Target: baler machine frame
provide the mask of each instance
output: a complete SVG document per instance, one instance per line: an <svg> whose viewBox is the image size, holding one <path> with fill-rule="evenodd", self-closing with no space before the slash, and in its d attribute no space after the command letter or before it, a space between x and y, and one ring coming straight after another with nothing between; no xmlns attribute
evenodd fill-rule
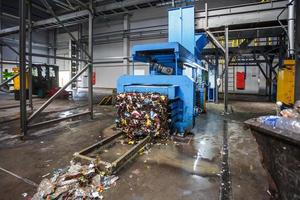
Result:
<svg viewBox="0 0 300 200"><path fill-rule="evenodd" d="M125 75L120 77L117 82L117 93L130 93L134 92L145 93L159 93L168 96L170 109L171 127L172 133L177 132L182 136L193 128L195 123L195 118L197 114L196 103L196 93L200 92L198 87L202 84L201 79L203 71L207 71L200 60L200 55L201 51L208 42L205 34L195 34L194 20L194 6L173 9L169 11L169 42L150 44L137 45L132 48L133 67L133 75ZM109 137L105 138L99 142L84 149L74 154L74 157L88 161L96 162L97 165L104 167L108 173L115 173L119 170L152 140L150 134L140 141L124 154L111 163L102 159L100 154L97 159L89 156L89 154L116 140L124 134L120 132ZM149 75L134 75L134 62L139 62L148 63L149 67Z"/></svg>
<svg viewBox="0 0 300 200"><path fill-rule="evenodd" d="M125 75L120 77L117 82L117 93L159 93L167 96L171 102L170 105L171 132L176 132L182 136L193 128L195 123L195 117L197 116L196 101L196 94L201 84L199 76L203 71L207 71L200 59L201 51L208 42L206 34L195 34L195 30L194 19L194 6L183 7L169 10L169 42L137 45L132 48L132 61L133 59L132 69L133 75ZM147 63L149 67L148 72L149 75L134 75L135 66L135 62Z"/></svg>

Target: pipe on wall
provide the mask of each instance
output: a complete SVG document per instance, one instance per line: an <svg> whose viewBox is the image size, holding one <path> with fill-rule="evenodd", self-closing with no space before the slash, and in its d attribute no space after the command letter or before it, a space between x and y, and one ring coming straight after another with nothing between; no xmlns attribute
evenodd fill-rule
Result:
<svg viewBox="0 0 300 200"><path fill-rule="evenodd" d="M295 54L295 0L289 0L288 11L288 28L289 46L289 57L291 57L293 58Z"/></svg>
<svg viewBox="0 0 300 200"><path fill-rule="evenodd" d="M299 13L300 12L296 13L296 32L295 43L296 51L295 55L296 59L295 78L295 100L300 100L300 15ZM296 3L296 10L300 10L300 1L298 0Z"/></svg>
<svg viewBox="0 0 300 200"><path fill-rule="evenodd" d="M20 20L19 45L19 58L20 66L19 64L20 80L20 114L21 132L21 136L25 136L27 132L27 121L26 100L26 77L25 79L26 73L26 5L25 1L20 0L19 3L19 12Z"/></svg>

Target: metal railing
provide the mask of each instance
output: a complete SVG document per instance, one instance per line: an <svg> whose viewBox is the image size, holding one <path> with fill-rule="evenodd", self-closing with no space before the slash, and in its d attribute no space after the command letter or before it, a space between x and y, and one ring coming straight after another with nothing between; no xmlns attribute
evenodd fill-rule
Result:
<svg viewBox="0 0 300 200"><path fill-rule="evenodd" d="M19 64L20 72L15 74L10 78L1 83L0 84L0 88L16 77L20 76L20 124L21 131L20 133L21 137L26 135L28 129L48 124L53 123L88 114L89 114L93 120L93 87L92 83L93 69L93 32L93 21L94 15L91 11L93 10L92 0L90 0L88 17L89 23L89 39L88 50L86 50L67 28L64 24L62 19L56 15L54 11L48 2L48 0L40 0L47 9L50 14L53 15L53 22L60 25L76 42L78 45L86 55L88 59L63 57L57 56L55 52L54 55L48 55L32 53L32 30L36 23L32 24L31 13L31 1L26 5L25 1L19 1L20 10L19 8L20 16L20 26L16 29L19 34L19 52L2 40L2 43L9 48L19 56ZM25 74L28 69L29 73L29 76L32 77L32 71L31 69L34 64L32 64L32 56L39 57L44 57L56 59L69 60L74 60L87 63L80 71L43 104L28 117L27 116L26 86L26 81ZM89 110L78 114L70 115L66 117L33 123L31 121L35 118L55 99L75 80L86 71L88 71L88 82ZM29 94L29 99L31 110L33 110L32 101L32 84L29 85L31 91ZM29 32L28 45L29 50L26 54L26 32L27 28ZM26 24L26 11L28 5L28 24ZM27 54L28 59L25 58Z"/></svg>

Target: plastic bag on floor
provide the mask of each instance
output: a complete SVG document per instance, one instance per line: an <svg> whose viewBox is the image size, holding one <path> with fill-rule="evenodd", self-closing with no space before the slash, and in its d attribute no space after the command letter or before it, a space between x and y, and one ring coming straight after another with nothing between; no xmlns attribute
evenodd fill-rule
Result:
<svg viewBox="0 0 300 200"><path fill-rule="evenodd" d="M32 197L32 200L40 200L45 198L49 195L53 193L55 190L55 185L48 179L43 179L39 185L37 193Z"/></svg>

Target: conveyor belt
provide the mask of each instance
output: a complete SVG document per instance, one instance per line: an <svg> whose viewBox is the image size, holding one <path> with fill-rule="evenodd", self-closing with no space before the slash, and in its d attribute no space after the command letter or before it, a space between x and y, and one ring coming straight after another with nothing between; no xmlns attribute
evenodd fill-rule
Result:
<svg viewBox="0 0 300 200"><path fill-rule="evenodd" d="M91 153L96 151L105 145L110 145L108 144L112 143L123 135L123 132L119 132L98 142L78 152L74 153L74 157L78 159L80 159L84 161L93 162L102 170L103 170L108 174L113 174L117 172L132 159L136 156L139 151L151 140L150 136L145 137L144 139L140 141L127 151L119 157L112 162L107 161L100 158L102 154L100 154L95 158L91 156L89 156Z"/></svg>

